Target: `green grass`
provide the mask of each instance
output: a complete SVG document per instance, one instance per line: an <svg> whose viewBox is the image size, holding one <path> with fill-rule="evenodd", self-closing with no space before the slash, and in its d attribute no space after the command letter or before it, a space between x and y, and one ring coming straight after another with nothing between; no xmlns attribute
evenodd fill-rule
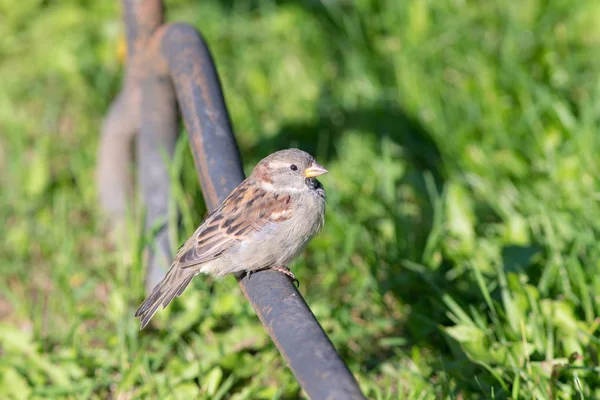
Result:
<svg viewBox="0 0 600 400"><path fill-rule="evenodd" d="M237 136L248 171L258 159L280 148L299 146L311 152L332 172L323 178L329 201L325 228L294 267L303 294L370 399L544 399L599 398L600 302L600 161L597 155L600 150L600 4L592 0L442 1L211 1L167 0L168 19L188 21L201 29L214 53ZM140 212L129 217L126 243L112 243L98 211L93 180L100 122L121 84L122 65L116 54L123 31L118 1L0 0L0 219L3 225L0 243L0 398L129 398L286 399L304 395L232 278L217 282L198 277L192 289L156 318L155 329L140 332L132 313L143 298ZM184 217L178 236L182 241L202 219L204 207L189 151L183 138L177 156L181 159L176 201Z"/></svg>

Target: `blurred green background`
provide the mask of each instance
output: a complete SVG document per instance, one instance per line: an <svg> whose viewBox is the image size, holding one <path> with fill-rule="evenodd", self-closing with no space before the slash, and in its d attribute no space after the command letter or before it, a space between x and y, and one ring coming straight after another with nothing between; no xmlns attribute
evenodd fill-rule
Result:
<svg viewBox="0 0 600 400"><path fill-rule="evenodd" d="M331 172L322 179L329 201L325 228L293 267L303 294L370 399L547 399L600 398L598 351L600 347L600 204L600 137L600 3L593 0L472 1L468 0L246 1L168 0L167 19L191 22L203 32L214 54L247 172L260 158L278 149L296 145L312 152ZM0 0L0 334L0 398L227 399L292 399L304 396L234 281L196 278L193 289L155 317L154 328L141 332L132 314L143 298L142 209L127 219L127 241L112 243L97 208L94 169L102 118L121 85L123 25L117 0ZM178 240L186 239L206 213L185 136L179 142L175 201L184 215Z"/></svg>

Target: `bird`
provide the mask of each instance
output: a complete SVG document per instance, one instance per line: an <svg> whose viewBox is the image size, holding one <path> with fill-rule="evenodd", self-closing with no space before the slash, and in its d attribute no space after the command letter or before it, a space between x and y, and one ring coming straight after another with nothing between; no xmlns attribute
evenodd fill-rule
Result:
<svg viewBox="0 0 600 400"><path fill-rule="evenodd" d="M292 148L275 152L259 161L249 176L232 191L229 195L203 222L194 233L179 249L167 273L136 311L135 317L140 318L141 330L145 327L161 306L165 308L175 297L181 295L196 275L205 274L219 278L232 274L239 276L265 269L278 271L297 281L294 275L289 269L289 265L323 228L326 204L326 194L322 184L315 178L329 172L307 152Z"/></svg>

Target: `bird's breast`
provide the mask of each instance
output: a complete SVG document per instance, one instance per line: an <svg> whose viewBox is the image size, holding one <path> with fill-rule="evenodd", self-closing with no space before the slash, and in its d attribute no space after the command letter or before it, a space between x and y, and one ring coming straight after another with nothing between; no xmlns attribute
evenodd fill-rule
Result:
<svg viewBox="0 0 600 400"><path fill-rule="evenodd" d="M325 202L324 198L313 193L303 193L292 201L293 207L290 218L282 222L270 222L254 233L250 240L242 242L236 251L243 256L242 259L246 260L245 270L252 270L272 265L287 266L298 256L316 234L320 231L324 224Z"/></svg>
<svg viewBox="0 0 600 400"><path fill-rule="evenodd" d="M325 204L325 199L312 193L308 195L300 196L293 217L287 222L285 227L282 227L282 233L281 238L285 241L282 245L281 263L286 265L290 262L306 247L308 243L322 228L324 224Z"/></svg>

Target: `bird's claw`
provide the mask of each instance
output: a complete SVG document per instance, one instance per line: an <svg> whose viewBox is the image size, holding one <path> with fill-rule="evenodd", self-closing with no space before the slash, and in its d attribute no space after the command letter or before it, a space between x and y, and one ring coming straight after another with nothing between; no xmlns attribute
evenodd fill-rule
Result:
<svg viewBox="0 0 600 400"><path fill-rule="evenodd" d="M272 268L271 266L271 270L283 273L284 274L291 278L293 283L297 286L295 287L299 287L299 282L297 278L295 276L288 268L284 267L277 266L273 266Z"/></svg>

